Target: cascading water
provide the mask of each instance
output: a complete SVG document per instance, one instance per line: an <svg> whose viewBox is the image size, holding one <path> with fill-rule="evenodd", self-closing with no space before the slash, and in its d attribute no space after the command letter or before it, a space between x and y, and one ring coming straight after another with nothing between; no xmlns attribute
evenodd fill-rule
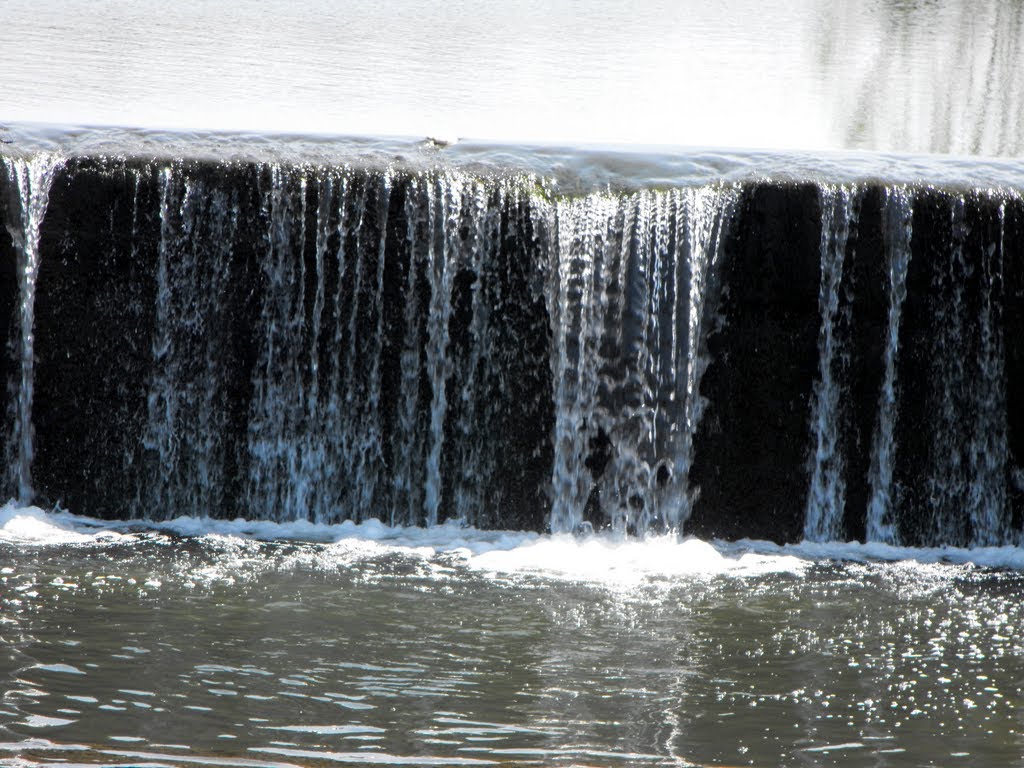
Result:
<svg viewBox="0 0 1024 768"><path fill-rule="evenodd" d="M140 478L133 514L140 516L152 515L155 509L201 517L209 509L223 509L225 494L231 490L229 453L233 450L226 440L230 426L226 397L231 357L216 329L229 322L230 303L223 301L233 278L230 255L237 217L231 197L188 178L183 169L170 166L159 171L160 224L154 302L151 373L146 399L146 422L141 441L144 479ZM143 182L141 171L133 177L136 188Z"/></svg>
<svg viewBox="0 0 1024 768"><path fill-rule="evenodd" d="M931 423L926 487L931 515L927 522L928 538L974 547L1006 541L1006 515L1007 419L1001 319L1003 271L1003 242L978 242L968 221L968 209L986 201L997 211L1005 210L983 193L954 196L949 215L950 248L948 259L935 265L932 274L932 288L942 300L935 306L932 369L935 420Z"/></svg>
<svg viewBox="0 0 1024 768"><path fill-rule="evenodd" d="M16 158L4 158L7 173L17 186L20 205L20 227L9 230L20 252L19 272L20 308L19 316L20 332L18 340L20 371L13 434L10 445L14 446L16 457L11 464L16 483L19 503L30 503L33 497L32 466L34 452L32 411L34 394L35 334L35 297L40 255L39 250L40 229L48 204L51 185L62 164L61 157L50 154L38 154L27 160Z"/></svg>
<svg viewBox="0 0 1024 768"><path fill-rule="evenodd" d="M677 529L689 516L690 490L688 479L693 437L701 411L699 384L705 363L701 358L707 282L737 195L730 187L706 187L666 193L639 193L622 199L599 194L557 205L559 270L550 306L556 307L554 360L556 418L551 525L555 531L575 530L592 516L600 523L603 514L617 530L647 531L650 527Z"/></svg>
<svg viewBox="0 0 1024 768"><path fill-rule="evenodd" d="M870 474L871 492L866 521L866 540L896 545L899 541L895 522L894 489L895 436L898 416L897 375L902 307L907 293L906 279L911 255L910 243L912 234L913 200L911 191L903 186L894 186L886 190L883 212L884 240L888 294L888 311L885 337L883 381L878 403L878 418L874 433Z"/></svg>
<svg viewBox="0 0 1024 768"><path fill-rule="evenodd" d="M819 378L815 386L812 413L812 430L814 453L811 461L810 484L805 519L804 538L813 541L827 541L841 539L845 500L844 463L839 441L842 428L841 406L845 398L841 390L842 368L849 361L844 359L840 334L840 299L847 245L851 227L856 224L857 188L822 186L821 191L821 284L819 294L821 325L819 336Z"/></svg>
<svg viewBox="0 0 1024 768"><path fill-rule="evenodd" d="M16 203L6 205L20 287L10 332L16 363L3 362L9 381L9 476L24 499L32 493L74 509L122 517L204 516L330 522L378 517L392 524L435 524L452 519L487 527L609 528L622 533L686 529L740 538L754 522L759 536L832 540L850 536L888 543L989 545L1018 540L1020 524L1012 383L1020 376L1010 341L1019 322L1013 270L1021 217L1019 196L1007 192L928 189L907 184L715 182L671 189L564 193L531 173L476 175L450 168L414 169L299 163L95 159L70 161L53 218L41 219L55 160L4 161ZM739 486L752 505L738 515L722 505L726 485ZM105 367L95 368L96 350L120 335ZM81 225L110 210L98 234ZM782 495L765 486L779 478L789 490ZM38 252L41 231L54 254ZM47 408L32 414L33 393Z"/></svg>
<svg viewBox="0 0 1024 768"><path fill-rule="evenodd" d="M138 485L127 514L144 517L190 514L243 515L260 519L333 521L382 515L393 524L435 524L443 516L482 522L497 513L485 504L520 492L496 482L501 448L487 433L509 409L488 401L493 394L513 398L517 384L506 380L523 361L510 361L510 345L525 350L517 329L491 315L518 318L503 305L517 301L521 314L532 306L526 294L544 283L531 277L516 295L501 295L513 287L502 267L506 245L520 242L518 211L527 204L520 180L490 184L455 173L426 173L398 178L388 172L363 174L344 169L294 168L271 164L254 170L255 199L245 200L246 191L217 185L184 163L136 170L135 184L154 178L159 188L159 239L155 255L150 354L137 361L149 375L145 424L128 466ZM262 236L253 243L242 233L257 223Z"/></svg>

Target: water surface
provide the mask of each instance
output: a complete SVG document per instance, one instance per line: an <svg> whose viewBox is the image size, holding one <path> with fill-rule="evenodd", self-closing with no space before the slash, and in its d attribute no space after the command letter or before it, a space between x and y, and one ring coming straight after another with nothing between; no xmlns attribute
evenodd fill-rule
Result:
<svg viewBox="0 0 1024 768"><path fill-rule="evenodd" d="M465 530L449 525L432 531L389 529L373 524L307 528L320 542L266 540L273 525L185 521L134 532L123 522L113 529L7 509L0 575L0 751L18 764L290 765L395 764L875 766L1021 765L1024 663L1020 572L971 563L963 551L912 552L841 545L781 549L758 543L731 545L657 539L642 543Z"/></svg>
<svg viewBox="0 0 1024 768"><path fill-rule="evenodd" d="M601 142L813 150L850 148L874 150L1012 156L1024 153L1024 5L1018 0L875 0L854 4L816 0L707 3L667 0L622 3L611 0L459 0L439 4L422 0L386 0L371 4L342 0L248 0L227 4L190 0L178 3L65 0L7 0L0 32L0 120L135 126L456 137L572 143Z"/></svg>

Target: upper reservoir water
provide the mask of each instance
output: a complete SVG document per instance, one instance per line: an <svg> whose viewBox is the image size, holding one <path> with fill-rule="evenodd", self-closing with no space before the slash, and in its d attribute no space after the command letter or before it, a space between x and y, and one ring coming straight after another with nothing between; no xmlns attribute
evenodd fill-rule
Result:
<svg viewBox="0 0 1024 768"><path fill-rule="evenodd" d="M1024 5L1018 0L979 0L831 2L827 0L698 2L587 0L459 0L441 3L407 0L362 3L349 0L241 0L235 3L86 0L6 0L0 30L0 120L130 126L475 138L568 143L597 142L811 150L851 149L1009 156L1024 152Z"/></svg>

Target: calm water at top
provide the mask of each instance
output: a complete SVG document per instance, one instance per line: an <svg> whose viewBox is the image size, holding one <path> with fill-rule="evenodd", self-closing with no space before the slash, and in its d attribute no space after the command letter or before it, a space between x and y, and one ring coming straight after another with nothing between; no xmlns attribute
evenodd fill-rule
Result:
<svg viewBox="0 0 1024 768"><path fill-rule="evenodd" d="M1024 611L1021 572L950 563L869 561L858 546L836 545L848 561L820 559L808 547L745 553L743 546L667 541L627 542L464 531L448 526L432 532L345 525L326 531L327 543L255 541L234 531L138 532L75 532L39 513L22 516L7 510L0 551L0 761L25 766L48 764L281 766L353 764L667 766L1024 766Z"/></svg>
<svg viewBox="0 0 1024 768"><path fill-rule="evenodd" d="M814 150L827 148L1015 156L1024 153L1024 7L1022 0L869 0L863 4L817 0L699 2L662 0L623 3L616 0L382 0L374 4L347 0L242 0L233 3L102 0L5 0L0 27L0 120L179 128L243 129L376 135L426 135L519 141L602 142Z"/></svg>

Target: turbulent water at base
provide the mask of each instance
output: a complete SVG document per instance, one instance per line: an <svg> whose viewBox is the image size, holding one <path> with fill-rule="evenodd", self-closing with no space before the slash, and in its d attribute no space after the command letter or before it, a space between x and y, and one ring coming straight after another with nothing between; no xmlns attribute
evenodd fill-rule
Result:
<svg viewBox="0 0 1024 768"><path fill-rule="evenodd" d="M323 764L388 765L794 766L1017 765L1024 747L1021 574L990 565L1024 565L1020 550L912 550L854 545L727 545L657 536L646 541L479 531L451 526L395 530L379 524L324 526L180 520L147 530L6 506L0 512L0 761L10 765L214 765L259 768Z"/></svg>

